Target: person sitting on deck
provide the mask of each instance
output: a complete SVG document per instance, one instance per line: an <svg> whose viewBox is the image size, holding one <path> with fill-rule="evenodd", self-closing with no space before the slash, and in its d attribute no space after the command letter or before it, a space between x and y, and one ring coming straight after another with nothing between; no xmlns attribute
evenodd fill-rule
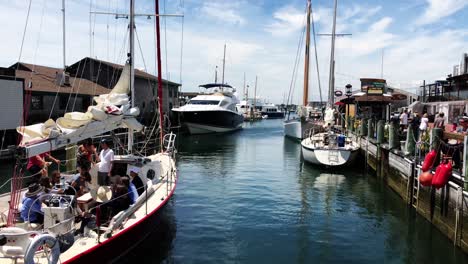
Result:
<svg viewBox="0 0 468 264"><path fill-rule="evenodd" d="M71 185L76 192L76 195L77 197L81 196L86 193L89 192L89 187L91 180L91 175L86 171L82 171L80 174L79 178L74 181L73 182Z"/></svg>
<svg viewBox="0 0 468 264"><path fill-rule="evenodd" d="M60 160L57 159L52 156L51 156L49 152L44 153L40 154L30 157L28 160L27 169L31 176L33 176L33 182L34 182L38 183L41 176L46 175L47 175L47 167L52 163L50 162L46 162L46 158L50 159L51 160L57 164L60 165Z"/></svg>
<svg viewBox="0 0 468 264"><path fill-rule="evenodd" d="M122 182L124 186L126 186L128 194L128 195L130 199L131 204L134 204L139 196L136 188L134 184L131 182L130 181L128 177L122 177Z"/></svg>
<svg viewBox="0 0 468 264"><path fill-rule="evenodd" d="M139 196L144 192L144 185L141 179L138 175L139 171L139 168L137 167L131 167L130 170L130 176L131 182L135 187L138 193L138 197Z"/></svg>
<svg viewBox="0 0 468 264"><path fill-rule="evenodd" d="M41 207L41 202L38 196L43 190L45 188L36 183L29 185L29 186L24 198L23 197L20 213L21 218L23 221L27 221L31 223L36 223L43 224L44 220L44 214Z"/></svg>
<svg viewBox="0 0 468 264"><path fill-rule="evenodd" d="M65 191L63 189L59 189L55 188L54 187L51 183L51 181L49 177L47 176L42 176L40 180L40 185L45 188L44 189L43 193L46 194L61 194ZM44 197L45 200L48 197Z"/></svg>

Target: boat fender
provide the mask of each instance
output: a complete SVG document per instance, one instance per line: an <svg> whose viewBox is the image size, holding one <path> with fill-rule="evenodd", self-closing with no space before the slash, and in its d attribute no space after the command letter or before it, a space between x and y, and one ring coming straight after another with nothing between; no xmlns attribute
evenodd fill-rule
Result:
<svg viewBox="0 0 468 264"><path fill-rule="evenodd" d="M429 170L433 167L437 154L438 153L434 150L431 150L426 156L423 163L422 167L422 171L425 172Z"/></svg>
<svg viewBox="0 0 468 264"><path fill-rule="evenodd" d="M432 181L432 186L433 186L438 189L446 185L448 182L452 174L452 166L451 162L446 162L442 164L440 164L437 168L436 173L433 178Z"/></svg>
<svg viewBox="0 0 468 264"><path fill-rule="evenodd" d="M423 172L419 177L419 181L422 186L431 186L433 177L433 174L429 171L425 171L427 172Z"/></svg>
<svg viewBox="0 0 468 264"><path fill-rule="evenodd" d="M42 234L34 237L30 244L28 246L26 250L24 257L24 264L34 264L34 258L36 253L42 245L46 245L51 249L50 256L48 256L48 264L57 264L60 256L60 249L59 244L55 236L48 234Z"/></svg>

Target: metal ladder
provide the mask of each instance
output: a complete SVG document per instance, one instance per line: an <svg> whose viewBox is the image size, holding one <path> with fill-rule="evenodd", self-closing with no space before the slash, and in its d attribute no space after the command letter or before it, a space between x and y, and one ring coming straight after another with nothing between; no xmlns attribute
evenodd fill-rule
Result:
<svg viewBox="0 0 468 264"><path fill-rule="evenodd" d="M412 189L411 205L416 209L418 209L419 205L419 192L420 188L419 179L418 175L419 169L415 169L415 174L413 178Z"/></svg>

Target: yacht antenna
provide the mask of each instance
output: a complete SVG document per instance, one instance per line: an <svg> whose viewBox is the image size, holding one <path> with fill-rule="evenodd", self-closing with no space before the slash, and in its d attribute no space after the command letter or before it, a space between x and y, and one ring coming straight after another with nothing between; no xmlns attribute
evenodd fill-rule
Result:
<svg viewBox="0 0 468 264"><path fill-rule="evenodd" d="M225 64L226 48L226 44L224 44L224 50L223 61L222 76L222 84L224 84L224 80L225 68Z"/></svg>
<svg viewBox="0 0 468 264"><path fill-rule="evenodd" d="M257 100L256 96L257 86L257 75L255 79L254 95L254 101L253 105L254 113L253 111L254 115L253 118L255 119L256 104Z"/></svg>

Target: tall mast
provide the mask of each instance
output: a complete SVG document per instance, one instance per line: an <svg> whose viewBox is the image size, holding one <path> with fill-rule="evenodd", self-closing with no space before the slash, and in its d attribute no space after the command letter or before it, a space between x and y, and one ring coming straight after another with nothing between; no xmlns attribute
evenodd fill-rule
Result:
<svg viewBox="0 0 468 264"><path fill-rule="evenodd" d="M214 83L217 83L217 70L218 66L216 66L215 69L215 74Z"/></svg>
<svg viewBox="0 0 468 264"><path fill-rule="evenodd" d="M244 100L246 100L246 104L247 104L247 100L248 100L246 92L246 75L244 71L244 75L243 78L244 76L243 83L243 90Z"/></svg>
<svg viewBox="0 0 468 264"><path fill-rule="evenodd" d="M256 110L256 104L257 100L256 99L257 83L257 75L255 79L254 95L254 102L253 104L254 114ZM252 117L255 118L255 117L256 116Z"/></svg>
<svg viewBox="0 0 468 264"><path fill-rule="evenodd" d="M304 64L305 62L304 69L304 75L303 96L303 105L306 106L308 105L308 100L309 80L309 56L310 36L310 27L311 7L311 1L309 0L307 2L307 15L306 34L305 55Z"/></svg>
<svg viewBox="0 0 468 264"><path fill-rule="evenodd" d="M222 76L222 84L224 84L224 80L225 68L225 64L226 48L226 44L224 44L224 50L223 61Z"/></svg>
<svg viewBox="0 0 468 264"><path fill-rule="evenodd" d="M135 27L134 16L134 0L130 0L130 14L129 35L130 37L129 42L130 52L129 56L130 72L130 80L131 100L131 106L134 107L135 105L135 98L134 77L134 31ZM129 128L128 133L128 149L129 153L132 153L133 143L134 140L133 135L133 130Z"/></svg>
<svg viewBox="0 0 468 264"><path fill-rule="evenodd" d="M331 109L334 103L334 73L335 63L334 56L335 46L336 30L336 26L337 6L337 0L335 0L334 3L334 13L333 22L332 33L331 52L330 62L329 83L328 104L328 105Z"/></svg>
<svg viewBox="0 0 468 264"><path fill-rule="evenodd" d="M63 68L65 72L66 64L66 38L65 31L66 33L65 26L65 0L62 0L62 11L63 29L63 49ZM63 78L65 78L64 76Z"/></svg>
<svg viewBox="0 0 468 264"><path fill-rule="evenodd" d="M159 6L159 0L155 0L156 30L156 39L157 59L158 85L158 91L157 96L158 94L159 115L160 137L160 150L163 151L163 144L164 130L163 132L164 126L163 127L164 118L162 109L163 100L162 77L161 61L160 38L160 29Z"/></svg>

